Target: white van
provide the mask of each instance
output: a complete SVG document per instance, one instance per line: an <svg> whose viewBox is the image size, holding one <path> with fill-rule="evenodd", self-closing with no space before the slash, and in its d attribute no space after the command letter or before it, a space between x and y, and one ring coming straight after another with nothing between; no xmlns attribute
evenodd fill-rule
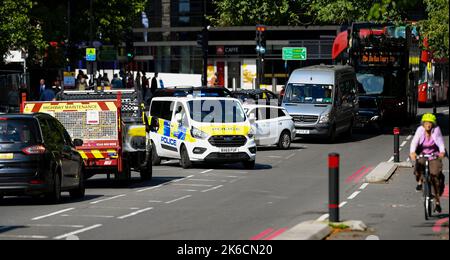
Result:
<svg viewBox="0 0 450 260"><path fill-rule="evenodd" d="M245 168L254 169L257 149L254 139L254 132L241 104L237 99L213 97L159 97L152 100L150 107L149 116L152 122L157 122L157 127L149 131L153 149L152 154L152 165L159 165L162 159L180 159L180 163L183 168L190 168L194 162L233 163L242 162Z"/></svg>

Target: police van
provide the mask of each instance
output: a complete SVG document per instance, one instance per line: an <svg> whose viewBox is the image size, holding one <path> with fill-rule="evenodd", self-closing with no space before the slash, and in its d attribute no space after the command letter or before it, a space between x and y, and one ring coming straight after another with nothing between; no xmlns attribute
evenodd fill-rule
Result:
<svg viewBox="0 0 450 260"><path fill-rule="evenodd" d="M149 112L149 118L152 122L156 122L149 133L152 146L152 165L159 165L162 160L179 159L182 167L186 169L191 167L194 162L203 162L224 164L241 162L248 169L254 169L257 150L251 125L240 102L236 99L223 97L196 97L190 95L182 97L157 97L152 99Z"/></svg>

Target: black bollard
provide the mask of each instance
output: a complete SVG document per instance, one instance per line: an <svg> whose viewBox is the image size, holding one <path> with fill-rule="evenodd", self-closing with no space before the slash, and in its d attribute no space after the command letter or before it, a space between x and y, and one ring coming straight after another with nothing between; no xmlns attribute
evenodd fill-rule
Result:
<svg viewBox="0 0 450 260"><path fill-rule="evenodd" d="M396 127L395 127L393 132L394 134L394 161L395 163L399 163L400 161L400 128Z"/></svg>
<svg viewBox="0 0 450 260"><path fill-rule="evenodd" d="M334 222L335 223L339 222L339 173L340 155L336 153L330 153L329 156L329 214L329 218L330 222Z"/></svg>

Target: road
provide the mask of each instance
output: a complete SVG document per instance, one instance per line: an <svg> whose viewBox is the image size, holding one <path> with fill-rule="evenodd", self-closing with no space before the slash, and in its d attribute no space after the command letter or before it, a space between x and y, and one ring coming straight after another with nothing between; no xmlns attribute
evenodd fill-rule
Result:
<svg viewBox="0 0 450 260"><path fill-rule="evenodd" d="M117 188L103 177L97 177L88 181L87 197L81 201L71 201L66 194L61 205L45 205L42 201L29 198L7 198L0 203L0 239L132 239L189 240L272 240L302 221L326 218L328 199L328 182L327 155L331 152L338 152L341 156L341 210L343 219L357 219L366 222L372 230L371 234L381 239L448 239L448 183L447 196L443 202L444 214L434 220L424 221L420 194L415 192L414 180L410 170L397 173L388 184L364 184L364 176L382 161L390 160L393 148L393 138L391 134L373 135L358 133L350 140L342 140L332 145L315 141L299 140L290 151L279 151L274 148L262 148L258 153L257 168L251 171L242 169L239 165L220 166L210 165L201 165L189 170L182 170L175 161L154 168L154 180L142 184L136 174L131 185L125 188ZM402 132L401 142L403 146L402 159L407 159L412 128L404 128ZM441 124L445 124L446 144L448 148L448 108L442 108L439 112L447 111L440 116ZM448 160L445 167L448 182Z"/></svg>

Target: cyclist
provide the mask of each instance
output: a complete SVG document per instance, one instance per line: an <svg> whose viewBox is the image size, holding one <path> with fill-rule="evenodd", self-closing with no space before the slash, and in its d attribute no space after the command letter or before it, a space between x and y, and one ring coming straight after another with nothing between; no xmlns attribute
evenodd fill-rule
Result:
<svg viewBox="0 0 450 260"><path fill-rule="evenodd" d="M442 180L444 178L442 173L443 167L442 159L445 157L446 153L444 138L440 129L437 124L437 120L435 115L428 113L422 116L421 126L417 130L411 144L410 151L410 156L412 161L416 161L415 173L418 184L416 190L421 191L423 187L423 183L422 176L424 172L425 163L427 159L425 158L421 158L417 161L417 157L422 154L427 155L436 155L436 157L429 162L429 165L431 177L431 182L435 190L436 212L441 213L442 210L440 204L440 196L443 190L440 188Z"/></svg>

